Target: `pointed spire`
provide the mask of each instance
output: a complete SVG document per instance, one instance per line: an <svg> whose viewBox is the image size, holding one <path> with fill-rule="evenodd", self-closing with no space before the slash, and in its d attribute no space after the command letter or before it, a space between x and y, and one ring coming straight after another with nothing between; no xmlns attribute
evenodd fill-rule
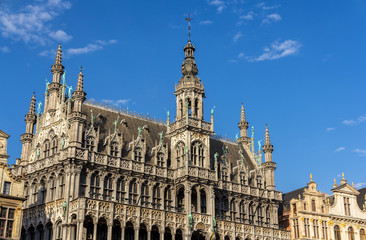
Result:
<svg viewBox="0 0 366 240"><path fill-rule="evenodd" d="M246 122L245 111L243 103L242 102L241 109L241 122Z"/></svg>
<svg viewBox="0 0 366 240"><path fill-rule="evenodd" d="M78 74L79 78L78 77L76 91L84 92L83 91L83 77L84 75L82 73L82 66L80 66L80 73Z"/></svg>
<svg viewBox="0 0 366 240"><path fill-rule="evenodd" d="M62 53L61 44L60 42L57 50L57 52L55 61L55 65L62 65Z"/></svg>
<svg viewBox="0 0 366 240"><path fill-rule="evenodd" d="M32 96L30 105L28 115L35 115L35 107L36 103L35 92L33 92L33 96Z"/></svg>
<svg viewBox="0 0 366 240"><path fill-rule="evenodd" d="M265 145L271 145L270 139L269 132L267 124L266 123L265 137Z"/></svg>

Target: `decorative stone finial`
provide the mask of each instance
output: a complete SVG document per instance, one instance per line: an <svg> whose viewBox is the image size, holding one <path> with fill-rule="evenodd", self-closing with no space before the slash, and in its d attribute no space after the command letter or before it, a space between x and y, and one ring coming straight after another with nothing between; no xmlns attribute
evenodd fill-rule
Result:
<svg viewBox="0 0 366 240"><path fill-rule="evenodd" d="M55 61L55 64L60 65L62 65L62 55L61 42L60 42L58 47Z"/></svg>
<svg viewBox="0 0 366 240"><path fill-rule="evenodd" d="M241 109L241 120L239 121L243 122L246 122L245 111L243 103L242 102Z"/></svg>
<svg viewBox="0 0 366 240"><path fill-rule="evenodd" d="M310 172L310 180L312 183L313 179L313 176Z"/></svg>
<svg viewBox="0 0 366 240"><path fill-rule="evenodd" d="M344 173L342 171L342 180L346 179L344 177Z"/></svg>
<svg viewBox="0 0 366 240"><path fill-rule="evenodd" d="M269 132L267 124L266 123L265 137L265 145L271 145L270 139Z"/></svg>
<svg viewBox="0 0 366 240"><path fill-rule="evenodd" d="M334 188L338 186L336 182L336 178L334 178L334 182L333 187Z"/></svg>
<svg viewBox="0 0 366 240"><path fill-rule="evenodd" d="M77 85L76 90L77 91L83 92L83 77L84 75L82 73L82 67L80 67L80 73L78 75Z"/></svg>
<svg viewBox="0 0 366 240"><path fill-rule="evenodd" d="M30 105L28 114L30 115L34 115L35 113L35 108L36 102L35 93L34 91L32 96Z"/></svg>

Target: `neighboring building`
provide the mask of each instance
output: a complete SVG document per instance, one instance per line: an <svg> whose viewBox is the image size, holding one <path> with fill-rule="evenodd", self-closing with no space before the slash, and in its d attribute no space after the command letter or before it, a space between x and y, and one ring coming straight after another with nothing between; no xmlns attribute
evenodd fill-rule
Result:
<svg viewBox="0 0 366 240"><path fill-rule="evenodd" d="M283 207L281 225L287 228L291 233L291 239L311 239L334 240L365 240L366 223L365 196L366 188L362 189L362 194L346 182L342 173L342 180L338 186L334 179L333 191L333 196L328 196L317 190L317 185L312 179L312 175L310 181L306 187L287 193L283 195L284 200Z"/></svg>
<svg viewBox="0 0 366 240"><path fill-rule="evenodd" d="M9 157L7 154L7 140L10 136L1 130L0 131L0 239L19 239L20 237L22 221L22 206L24 199L23 195L24 185L21 179L17 177L12 174L8 164L7 165L7 160Z"/></svg>
<svg viewBox="0 0 366 240"><path fill-rule="evenodd" d="M203 100L205 93L202 81L196 76L198 71L193 54L196 49L189 40L184 48L185 59L182 65L182 76L175 88L177 115L171 123L169 115L164 122L103 104L87 101L83 86L83 73L79 72L76 89L72 94L62 77L64 72L60 45L57 51L55 63L52 67L53 81L46 88L44 111L35 112L36 98L32 97L29 112L26 116L26 132L21 139L23 146L21 158L13 172L26 177L25 190L26 198L23 221L23 239L85 239L168 240L209 239L213 236L220 240L269 239L289 239L289 232L280 229L278 223L278 208L282 200L282 194L275 189L274 172L277 164L271 160L273 148L270 142L268 127L265 131L264 162L260 160L261 153L254 152L254 139L247 136L248 123L242 106L239 125L240 137L235 141L224 140L214 136L214 118L212 110L210 123L203 120Z"/></svg>

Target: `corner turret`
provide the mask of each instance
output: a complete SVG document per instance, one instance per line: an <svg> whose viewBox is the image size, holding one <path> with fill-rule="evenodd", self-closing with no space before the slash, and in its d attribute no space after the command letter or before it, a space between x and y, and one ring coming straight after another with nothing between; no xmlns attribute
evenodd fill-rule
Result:
<svg viewBox="0 0 366 240"><path fill-rule="evenodd" d="M276 169L276 163L272 161L272 159L273 145L271 145L269 133L268 126L266 126L265 135L265 145L263 145L262 149L265 154L265 162L261 165L264 167L266 182L268 191L269 190L275 190L275 183L274 176L274 172Z"/></svg>
<svg viewBox="0 0 366 240"><path fill-rule="evenodd" d="M26 129L25 133L21 135L21 143L23 144L22 148L21 159L22 162L27 162L28 160L29 154L31 150L32 143L34 135L34 129L36 122L35 108L36 100L34 92L31 100L29 109L28 114L25 115Z"/></svg>

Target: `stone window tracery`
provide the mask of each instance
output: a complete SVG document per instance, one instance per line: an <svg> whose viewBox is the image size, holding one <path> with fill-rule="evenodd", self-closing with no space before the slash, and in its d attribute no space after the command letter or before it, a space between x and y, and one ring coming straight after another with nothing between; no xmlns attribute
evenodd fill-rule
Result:
<svg viewBox="0 0 366 240"><path fill-rule="evenodd" d="M118 155L118 151L119 153L118 148L118 143L114 141L113 143L112 141L110 148L110 152L111 156L115 156L116 158Z"/></svg>
<svg viewBox="0 0 366 240"><path fill-rule="evenodd" d="M160 188L158 184L156 184L153 188L153 207L156 208L160 208L161 204L160 192Z"/></svg>
<svg viewBox="0 0 366 240"><path fill-rule="evenodd" d="M327 222L326 221L322 221L322 235L324 236L322 236L324 240L327 240L328 239L327 226Z"/></svg>
<svg viewBox="0 0 366 240"><path fill-rule="evenodd" d="M104 199L108 200L112 200L113 193L112 180L110 173L109 175L105 176L104 180L103 195Z"/></svg>
<svg viewBox="0 0 366 240"><path fill-rule="evenodd" d="M314 236L317 240L319 237L319 231L318 220L313 220L313 228Z"/></svg>
<svg viewBox="0 0 366 240"><path fill-rule="evenodd" d="M344 205L345 215L349 216L351 215L350 210L350 198L346 197L342 198L344 199Z"/></svg>
<svg viewBox="0 0 366 240"><path fill-rule="evenodd" d="M56 136L54 137L53 138L51 142L51 155L55 154L56 152L57 154L58 148L58 141Z"/></svg>
<svg viewBox="0 0 366 240"><path fill-rule="evenodd" d="M172 207L172 192L170 188L170 186L169 186L165 189L164 196L164 203L165 201L164 207L165 209L170 210Z"/></svg>
<svg viewBox="0 0 366 240"><path fill-rule="evenodd" d="M43 157L48 157L50 154L50 142L48 139L44 142L43 147Z"/></svg>
<svg viewBox="0 0 366 240"><path fill-rule="evenodd" d="M59 197L57 198L61 198L64 197L65 181L65 177L63 173L62 172L59 176Z"/></svg>
<svg viewBox="0 0 366 240"><path fill-rule="evenodd" d="M236 208L235 199L232 199L230 205L230 216L232 221L236 221Z"/></svg>
<svg viewBox="0 0 366 240"><path fill-rule="evenodd" d="M311 202L312 206L312 211L315 212L316 210L316 206L314 198Z"/></svg>
<svg viewBox="0 0 366 240"><path fill-rule="evenodd" d="M137 186L136 179L134 179L130 182L129 187L129 203L132 204L136 204L137 202L138 193L137 192Z"/></svg>
<svg viewBox="0 0 366 240"><path fill-rule="evenodd" d="M163 167L164 165L164 154L162 153L158 153L157 156L157 166L159 167Z"/></svg>
<svg viewBox="0 0 366 240"><path fill-rule="evenodd" d="M94 151L95 149L95 138L91 136L88 136L86 140L86 148L90 151Z"/></svg>
<svg viewBox="0 0 366 240"><path fill-rule="evenodd" d="M142 162L142 149L140 148L136 148L134 152L134 160L140 162Z"/></svg>
<svg viewBox="0 0 366 240"><path fill-rule="evenodd" d="M90 181L90 197L94 198L98 198L100 194L100 179L99 174L100 173L96 172L92 174Z"/></svg>
<svg viewBox="0 0 366 240"><path fill-rule="evenodd" d="M54 176L51 176L49 180L49 184L50 188L48 189L50 189L49 196L49 200L52 201L54 200L56 188L55 180Z"/></svg>
<svg viewBox="0 0 366 240"><path fill-rule="evenodd" d="M200 199L201 213L205 213L207 212L206 199L206 193L204 189L201 189L200 192Z"/></svg>
<svg viewBox="0 0 366 240"><path fill-rule="evenodd" d="M34 203L37 203L38 195L38 190L36 181L35 180L32 184L32 201L30 202Z"/></svg>
<svg viewBox="0 0 366 240"><path fill-rule="evenodd" d="M45 181L42 178L40 185L40 203L44 203L46 202L47 190Z"/></svg>
<svg viewBox="0 0 366 240"><path fill-rule="evenodd" d="M149 202L149 193L148 186L146 182L144 182L141 187L141 205L143 206L147 206Z"/></svg>
<svg viewBox="0 0 366 240"><path fill-rule="evenodd" d="M335 225L334 228L334 234L335 240L341 240L341 236L340 229L338 225Z"/></svg>
<svg viewBox="0 0 366 240"><path fill-rule="evenodd" d="M122 177L117 180L117 201L121 201L120 202L124 201L125 197L125 182L123 178Z"/></svg>
<svg viewBox="0 0 366 240"><path fill-rule="evenodd" d="M365 230L364 229L360 229L360 240L365 240L366 238Z"/></svg>
<svg viewBox="0 0 366 240"><path fill-rule="evenodd" d="M185 144L182 142L181 142L177 144L176 151L176 156L177 166L178 168L184 165L185 155Z"/></svg>
<svg viewBox="0 0 366 240"><path fill-rule="evenodd" d="M241 222L244 222L245 218L245 204L242 200L239 205L239 217Z"/></svg>
<svg viewBox="0 0 366 240"><path fill-rule="evenodd" d="M348 230L348 240L355 240L355 236L354 231L352 227L349 227Z"/></svg>
<svg viewBox="0 0 366 240"><path fill-rule="evenodd" d="M204 167L204 149L201 142L197 141L196 141L192 143L191 154L191 160L194 166Z"/></svg>

